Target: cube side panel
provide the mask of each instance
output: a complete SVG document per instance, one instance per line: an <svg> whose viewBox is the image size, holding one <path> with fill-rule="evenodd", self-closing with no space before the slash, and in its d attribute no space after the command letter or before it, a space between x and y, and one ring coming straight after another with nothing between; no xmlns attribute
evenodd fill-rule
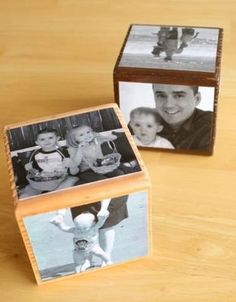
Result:
<svg viewBox="0 0 236 302"><path fill-rule="evenodd" d="M222 28L220 28L219 31L218 45L217 49L216 64L216 76L215 76L217 81L221 80L220 79L221 65L222 58L223 44L223 37L224 33Z"/></svg>
<svg viewBox="0 0 236 302"><path fill-rule="evenodd" d="M17 204L17 199L18 201L17 194L16 184L15 181L14 172L12 160L10 154L10 150L8 137L7 133L8 129L8 127L6 127L4 128L3 137L5 150L5 154L6 158L8 172L9 176L9 180L12 193L14 205L15 207Z"/></svg>
<svg viewBox="0 0 236 302"><path fill-rule="evenodd" d="M132 28L133 24L132 23L129 27L124 40L122 45L118 56L113 70L113 76L116 73L119 67L120 60L122 56L123 52L124 49L129 36L130 32Z"/></svg>
<svg viewBox="0 0 236 302"><path fill-rule="evenodd" d="M11 160L9 161L11 177L11 182L13 185L14 194L16 202L20 208L23 213L48 210L52 207L57 207L57 202L54 201L58 199L58 203L59 205L65 201L62 200L67 199L66 204L70 204L75 202L77 194L84 194L85 198L89 198L93 195L97 195L96 191L102 186L110 188L113 193L115 193L115 186L123 182L128 182L132 185L133 180L138 181L142 181L142 178L146 178L147 173L140 155L134 143L127 127L116 104L112 103L113 104L104 105L80 110L53 116L24 123L20 123L7 127L6 130L13 129L18 126L18 128L26 126L27 130L28 125L34 125L34 123L42 123L63 118L77 114L86 113L96 111L100 113L104 109L112 109L112 113L115 117L115 121L117 121L119 125L117 129L121 127L122 129L122 136L121 141L127 142L127 148L121 148L125 156L125 152L131 153L132 155L138 163L138 171L133 172L127 171L124 175L86 183L82 185L73 186L63 189L50 191L47 193L24 197L24 198L17 199L16 185L14 181L14 175ZM10 157L9 145L7 141L7 137L5 132L6 147L9 160ZM87 193L91 186L91 190L89 194ZM15 150L11 156L19 149ZM70 200L70 195L72 195L72 200ZM31 208L31 203L34 204ZM52 206L49 204L52 203Z"/></svg>
<svg viewBox="0 0 236 302"><path fill-rule="evenodd" d="M197 38L198 45L202 45L205 40L208 39L215 41L213 45L210 40L209 45L217 46L213 50L217 50L218 37L216 35L216 29L219 33L220 28L212 27L173 25L132 24L129 30L129 37L125 39L125 47L128 47L126 54L127 58L121 58L119 61L125 60L119 67L124 68L130 67L139 70L153 70L154 74L157 69L159 75L169 70L171 73L176 70L181 73L185 71L193 71L193 73L199 73L200 76L205 74L205 77L215 77L216 71L216 66L210 58L210 49L209 52L209 66L205 64L202 66L192 64L191 66L186 66L182 64L178 65L162 64L161 63L155 64L155 60L150 61L150 58L144 62L144 57L141 57L142 54L151 54L155 57L160 57L160 53L166 52L166 62L172 61L173 54L182 54L183 50L193 41ZM144 45L146 45L145 51L138 53L134 48L140 46L140 43L149 43ZM189 61L194 60L199 56L192 54L188 54ZM132 60L131 55L134 57L140 55L139 60ZM151 42L154 49L152 52L147 52L151 46ZM154 52L155 48L159 49L157 54ZM153 35L157 36L157 40L155 42ZM122 54L124 57L124 44L122 50ZM185 63L186 58L180 62ZM198 51L199 48L196 47L195 51ZM154 33L155 29L159 31ZM208 51L208 48L202 50ZM182 30L181 37L180 34L181 29ZM134 36L130 36L132 32ZM205 57L203 52L202 57ZM199 40L199 36L201 36Z"/></svg>
<svg viewBox="0 0 236 302"><path fill-rule="evenodd" d="M142 68L122 66L117 67L114 73L114 83L115 101L121 108L121 100L120 83L122 82L138 84L148 84L152 83L176 85L199 86L209 88L214 88L214 99L212 104L213 108L213 117L211 121L211 137L209 141L209 146L207 150L190 150L174 149L176 150L158 148L156 149L166 152L173 152L206 155L211 155L213 154L216 131L217 108L219 89L220 66L222 55L222 51L223 29L215 27L198 27L205 29L214 29L218 30L218 35L216 47L215 66L215 72L207 72L175 70L169 70L149 68ZM139 146L140 149L148 149L153 150L153 148L146 146ZM151 26L145 24L142 26ZM143 24L135 24L139 26ZM127 41L127 36L125 40Z"/></svg>
<svg viewBox="0 0 236 302"><path fill-rule="evenodd" d="M125 133L131 146L134 153L137 159L142 171L145 173L144 177L148 178L148 172L144 164L143 160L139 151L129 130L127 124L124 119L121 111L119 107L116 107L115 110L116 113L122 126L122 127L125 131Z"/></svg>
<svg viewBox="0 0 236 302"><path fill-rule="evenodd" d="M165 26L163 27L174 26L172 25L164 25L142 24L132 24L130 28L122 46L122 51L119 53L117 63L114 70L114 85L116 100L118 103L118 96L116 87L116 83L120 80L130 81L135 82L148 82L155 81L157 78L159 83L171 83L173 84L178 83L180 78L181 78L183 84L186 83L186 85L193 85L197 83L197 85L215 86L218 77L218 73L219 59L220 55L219 51L222 38L222 29L215 27L207 27L195 26L193 28L218 30L219 32L216 48L216 58L215 71L208 71L180 70L160 68L141 67L137 67L119 66L118 62L120 62L124 49L127 43L128 37L132 29L132 26L139 26L146 27L155 26L160 27ZM185 26L181 25L175 25L176 28L184 28ZM191 26L186 26L187 29L189 27Z"/></svg>
<svg viewBox="0 0 236 302"><path fill-rule="evenodd" d="M134 82L140 82L147 83L151 82L156 83L156 82L165 84L182 85L189 85L210 86L215 86L217 82L217 78L216 78L215 74L210 74L197 72L183 71L185 72L178 71L172 70L174 71L166 71L150 69L130 68L119 68L114 77L115 100L119 105L119 94L117 91L117 86L119 81Z"/></svg>
<svg viewBox="0 0 236 302"><path fill-rule="evenodd" d="M38 284L43 284L65 279L74 276L79 276L80 274L75 273L73 261L72 252L72 238L69 234L59 231L56 227L49 223L51 219L57 212L47 212L45 213L39 213L35 215L23 217L16 213L17 220L24 243ZM114 202L111 209L117 204L118 208L120 202L127 203L128 216L115 226L116 233L116 240L113 249L113 264L104 268L116 266L135 261L151 255L151 196L149 186L128 194L126 199L122 198L118 201L121 196L112 199ZM69 216L68 208L65 218L66 223L72 224L72 220ZM84 206L88 206L95 207L92 203ZM85 272L85 273L94 272L92 270ZM117 213L121 213L119 209Z"/></svg>
<svg viewBox="0 0 236 302"><path fill-rule="evenodd" d="M52 211L64 207L71 207L77 205L87 204L95 200L100 200L111 197L116 197L122 195L124 195L128 192L134 192L140 189L145 188L150 186L150 181L148 177L144 177L144 173L140 172L133 176L129 175L120 178L113 181L109 179L108 180L95 183L89 183L84 185L80 188L75 187L64 191L60 191L54 192L50 194L46 194L43 196L38 196L19 202L17 206L17 210L18 216L24 216L33 215L42 212Z"/></svg>

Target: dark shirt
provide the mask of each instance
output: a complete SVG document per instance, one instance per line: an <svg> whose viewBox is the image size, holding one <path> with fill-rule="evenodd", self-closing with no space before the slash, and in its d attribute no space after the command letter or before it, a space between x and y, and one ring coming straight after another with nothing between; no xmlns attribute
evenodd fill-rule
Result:
<svg viewBox="0 0 236 302"><path fill-rule="evenodd" d="M212 112L208 111L203 111L199 109L195 109L193 115L186 121L181 125L181 127L176 130L171 128L168 124L164 123L164 127L160 135L169 140L173 144L176 149L190 150L194 150L207 151L211 145L212 137Z"/></svg>
<svg viewBox="0 0 236 302"><path fill-rule="evenodd" d="M106 228L114 226L123 220L128 217L128 210L127 205L128 195L124 195L126 196L121 196L113 198L111 200L108 206L109 215L104 224L101 228ZM96 222L97 220L98 222L96 214L97 215L101 208L101 202L97 202L95 203L87 204L71 208L71 213L73 220L79 215L86 212L89 212L96 216Z"/></svg>

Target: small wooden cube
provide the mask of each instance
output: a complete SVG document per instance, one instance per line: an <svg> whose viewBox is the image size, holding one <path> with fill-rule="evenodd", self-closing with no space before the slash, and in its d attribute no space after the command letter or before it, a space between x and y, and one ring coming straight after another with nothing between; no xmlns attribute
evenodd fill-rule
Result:
<svg viewBox="0 0 236 302"><path fill-rule="evenodd" d="M111 104L102 106L81 110L22 123L6 126L4 135L10 178L15 206L15 214L22 237L38 284L61 279L85 272L89 272L102 267L106 267L147 256L150 252L150 181L137 148L116 104Z"/></svg>
<svg viewBox="0 0 236 302"><path fill-rule="evenodd" d="M115 98L120 107L137 145L143 148L151 148L168 151L212 155L214 146L217 103L219 88L219 80L223 30L218 28L160 25L141 25L133 24L129 29L114 69L114 82Z"/></svg>

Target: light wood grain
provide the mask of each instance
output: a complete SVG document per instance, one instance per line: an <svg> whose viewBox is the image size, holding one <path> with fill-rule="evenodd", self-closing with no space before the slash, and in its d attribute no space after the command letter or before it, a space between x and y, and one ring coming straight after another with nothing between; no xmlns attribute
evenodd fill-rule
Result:
<svg viewBox="0 0 236 302"><path fill-rule="evenodd" d="M9 124L92 106L113 102L112 70L126 32L130 23L174 24L224 27L224 35L221 86L219 99L215 151L212 157L172 154L150 151L141 152L151 177L153 188L153 257L91 274L36 288L32 271L15 220L5 157L3 153L3 142L1 139L1 156L0 161L1 181L0 185L1 197L0 208L1 226L0 257L1 261L0 288L3 301L115 301L208 302L234 302L236 298L236 192L235 188L236 172L236 84L236 45L235 41L236 21L236 4L234 0L218 1L189 0L129 1L96 1L54 0L40 1L12 0L8 1L0 0L0 68L1 126Z"/></svg>

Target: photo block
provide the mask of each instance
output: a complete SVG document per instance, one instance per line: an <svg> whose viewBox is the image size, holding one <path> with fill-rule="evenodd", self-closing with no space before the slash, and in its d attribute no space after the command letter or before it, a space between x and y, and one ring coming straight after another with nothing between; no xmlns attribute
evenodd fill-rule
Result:
<svg viewBox="0 0 236 302"><path fill-rule="evenodd" d="M124 129L120 121L120 115L118 107L115 104L110 107L101 109L84 111L83 112L66 114L57 118L47 119L31 123L27 123L8 127L6 131L8 154L10 160L16 197L20 202L32 197L41 196L57 191L69 189L74 187L79 188L89 183L92 183L118 179L141 171L139 162L127 136L128 131Z"/></svg>
<svg viewBox="0 0 236 302"><path fill-rule="evenodd" d="M137 146L142 147L171 150L202 153L211 153L213 142L214 126L215 88L213 87L178 85L155 83L143 83L119 82L120 108L129 127Z"/></svg>
<svg viewBox="0 0 236 302"><path fill-rule="evenodd" d="M154 69L180 70L214 73L216 68L216 61L219 36L219 28L210 28L175 26L132 25L128 34L119 63L119 67L149 68Z"/></svg>
<svg viewBox="0 0 236 302"><path fill-rule="evenodd" d="M149 254L148 195L148 191L141 191L120 196L73 207L65 208L29 216L23 218L19 223L24 231L24 239L35 274L38 283L44 283L48 281L71 275L79 274L92 271L147 256Z"/></svg>
<svg viewBox="0 0 236 302"><path fill-rule="evenodd" d="M121 110L138 146L144 148L155 148L164 151L205 155L212 155L214 148L216 116L219 88L221 55L222 49L223 29L215 28L169 25L144 25L132 24L129 29L116 63L113 74L115 99Z"/></svg>

